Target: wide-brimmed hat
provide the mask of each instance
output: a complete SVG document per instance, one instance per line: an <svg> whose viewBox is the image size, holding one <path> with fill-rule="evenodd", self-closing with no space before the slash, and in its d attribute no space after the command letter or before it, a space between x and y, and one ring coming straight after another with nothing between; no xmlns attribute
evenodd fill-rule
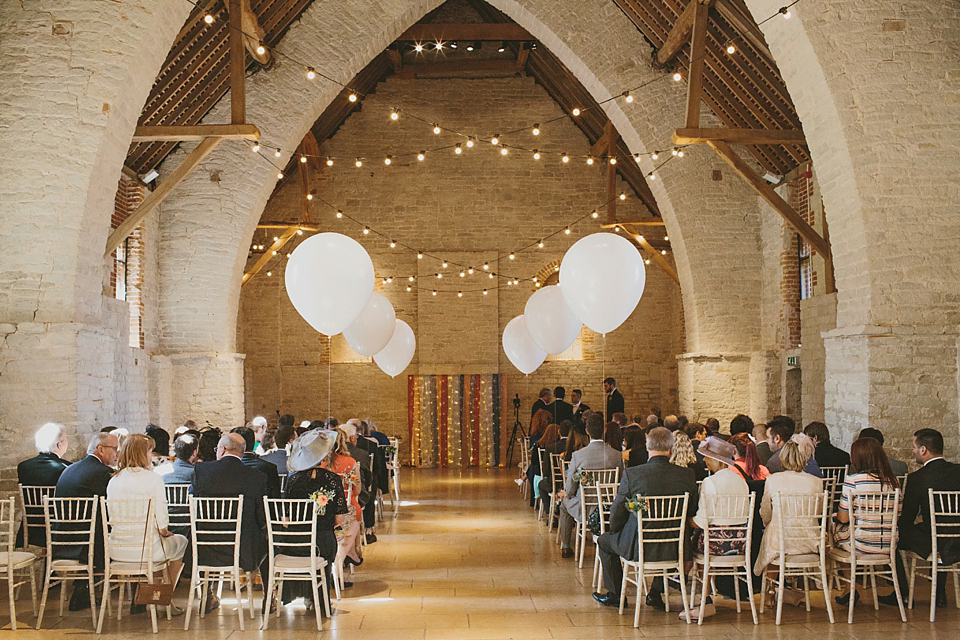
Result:
<svg viewBox="0 0 960 640"><path fill-rule="evenodd" d="M337 429L343 431L348 438L351 438L357 436L358 432L357 426L350 422L346 422L346 423L338 425Z"/></svg>
<svg viewBox="0 0 960 640"><path fill-rule="evenodd" d="M710 436L700 443L697 450L702 456L711 458L730 466L734 465L734 460L737 450L735 446L716 436Z"/></svg>
<svg viewBox="0 0 960 640"><path fill-rule="evenodd" d="M336 435L334 431L315 429L304 433L292 442L290 454L287 459L287 469L292 472L301 471L315 467L329 455L336 443Z"/></svg>

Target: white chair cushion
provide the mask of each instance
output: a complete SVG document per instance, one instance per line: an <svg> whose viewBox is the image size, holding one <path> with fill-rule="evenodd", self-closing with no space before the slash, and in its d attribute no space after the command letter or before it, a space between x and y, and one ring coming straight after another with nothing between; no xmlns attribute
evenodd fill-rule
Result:
<svg viewBox="0 0 960 640"><path fill-rule="evenodd" d="M857 565L885 565L890 563L889 555L885 554L867 554L857 553L855 557ZM830 549L827 554L834 560L843 563L849 564L850 559L850 555L849 551L838 549Z"/></svg>
<svg viewBox="0 0 960 640"><path fill-rule="evenodd" d="M310 570L311 566L311 558L302 556L292 556L283 554L279 554L274 557L274 566L278 568L287 569L293 569ZM317 565L318 569L325 567L327 563L325 559L317 557Z"/></svg>
<svg viewBox="0 0 960 640"><path fill-rule="evenodd" d="M27 566L35 561L37 557L35 554L28 552L20 551L16 551L10 554L6 552L0 553L0 567L6 567L11 564L12 564L15 569Z"/></svg>
<svg viewBox="0 0 960 640"><path fill-rule="evenodd" d="M812 566L819 566L820 556L814 553L805 554L787 555L785 559L787 567ZM770 566L775 566L778 562L773 562Z"/></svg>

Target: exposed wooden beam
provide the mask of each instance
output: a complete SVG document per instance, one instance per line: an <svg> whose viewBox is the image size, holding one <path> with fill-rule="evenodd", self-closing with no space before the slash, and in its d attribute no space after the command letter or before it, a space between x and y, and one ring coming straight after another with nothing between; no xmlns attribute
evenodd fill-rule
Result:
<svg viewBox="0 0 960 640"><path fill-rule="evenodd" d="M700 114L703 89L703 74L706 51L705 47L708 16L708 6L696 0L693 13L693 23L691 31L691 45L689 59L689 69L687 85L686 124L687 128L699 128Z"/></svg>
<svg viewBox="0 0 960 640"><path fill-rule="evenodd" d="M517 73L521 73L525 70L529 56L530 50L521 46L518 52L518 56L516 64L516 69Z"/></svg>
<svg viewBox="0 0 960 640"><path fill-rule="evenodd" d="M804 133L798 130L739 129L715 128L684 128L675 130L673 137L673 143L678 145L697 144L705 144L711 141L719 141L736 144L748 144L752 145L765 144L775 144L806 145Z"/></svg>
<svg viewBox="0 0 960 640"><path fill-rule="evenodd" d="M241 21L244 34L244 43L247 50L255 60L256 60L262 65L269 65L272 61L271 54L269 48L265 48L263 53L258 53L258 47L265 43L265 33L259 22L257 15L252 9L250 4L250 0L241 0Z"/></svg>
<svg viewBox="0 0 960 640"><path fill-rule="evenodd" d="M517 62L512 60L459 60L457 61L442 61L404 66L398 77L408 79L435 77L447 77L465 73L484 73L517 74Z"/></svg>
<svg viewBox="0 0 960 640"><path fill-rule="evenodd" d="M207 138L258 140L261 136L257 126L250 124L231 124L225 125L213 124L215 125L153 126L137 126L132 141L134 142L157 141L198 141Z"/></svg>
<svg viewBox="0 0 960 640"><path fill-rule="evenodd" d="M813 249L828 261L832 260L828 242L815 231L802 217L796 210L792 207L760 176L723 141L710 141L706 143L712 148L763 198L764 198Z"/></svg>
<svg viewBox="0 0 960 640"><path fill-rule="evenodd" d="M394 74L400 74L403 66L402 61L402 55L398 50L394 49L388 49L387 52Z"/></svg>
<svg viewBox="0 0 960 640"><path fill-rule="evenodd" d="M291 227L306 231L319 232L320 228L319 225L311 224L294 224L287 222L263 222L257 225L257 229L287 229Z"/></svg>
<svg viewBox="0 0 960 640"><path fill-rule="evenodd" d="M280 249L303 227L297 226L289 226L267 250L260 257L249 271L242 276L242 285L248 281L264 268L275 255L280 255Z"/></svg>
<svg viewBox="0 0 960 640"><path fill-rule="evenodd" d="M619 135L608 119L604 126L603 133L591 147L590 150L590 155L597 157L600 157L609 151L610 145L609 134L611 130L616 137L613 141L615 145L617 139L619 139Z"/></svg>
<svg viewBox="0 0 960 640"><path fill-rule="evenodd" d="M626 228L633 227L663 227L665 223L661 218L649 218L636 221L623 222L605 223L601 224L601 228L612 228L618 226Z"/></svg>
<svg viewBox="0 0 960 640"><path fill-rule="evenodd" d="M139 207L128 216L108 237L104 256L109 256L130 233L141 223L145 216L164 200L219 143L221 138L206 138L176 167L166 179L159 183L155 189L147 195Z"/></svg>
<svg viewBox="0 0 960 640"><path fill-rule="evenodd" d="M715 5L719 13L764 56L772 67L776 68L772 54L767 46L762 32L756 24L751 16L744 15L740 7L730 0L717 0Z"/></svg>
<svg viewBox="0 0 960 640"><path fill-rule="evenodd" d="M227 4L229 16L229 49L231 109L231 123L236 124L242 124L246 122L245 102L245 78L246 56L244 37L242 31L242 0L227 0Z"/></svg>
<svg viewBox="0 0 960 640"><path fill-rule="evenodd" d="M689 0L689 2L668 34L663 45L657 53L657 59L660 64L665 64L672 60L688 41L693 27L696 10L696 5L702 2L706 6L712 5L712 0Z"/></svg>
<svg viewBox="0 0 960 640"><path fill-rule="evenodd" d="M643 248L654 262L670 277L679 285L680 283L678 274L668 260L641 235L637 234L628 234L627 236L634 244Z"/></svg>
<svg viewBox="0 0 960 640"><path fill-rule="evenodd" d="M536 39L519 24L507 23L444 24L436 23L432 24L415 24L400 35L396 40L403 41L421 42L430 41L439 42L458 41L532 41Z"/></svg>

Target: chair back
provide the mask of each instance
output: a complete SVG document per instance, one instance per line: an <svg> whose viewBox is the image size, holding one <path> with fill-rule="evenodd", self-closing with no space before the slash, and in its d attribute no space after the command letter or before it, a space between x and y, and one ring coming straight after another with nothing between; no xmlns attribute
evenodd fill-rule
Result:
<svg viewBox="0 0 960 640"><path fill-rule="evenodd" d="M268 544L273 554L294 552L289 554L314 558L316 546L317 533L315 517L317 506L312 499L271 499L264 496L264 502L267 524Z"/></svg>
<svg viewBox="0 0 960 640"><path fill-rule="evenodd" d="M31 529L45 531L45 520L43 498L47 496L53 497L55 490L55 486L18 485L22 505L24 522L24 548L28 547Z"/></svg>
<svg viewBox="0 0 960 640"><path fill-rule="evenodd" d="M166 484L165 490L168 507L168 516L170 526L185 526L190 523L189 502L189 492L190 484Z"/></svg>
<svg viewBox="0 0 960 640"><path fill-rule="evenodd" d="M850 497L850 524L852 544L851 549L861 553L889 555L891 562L895 562L895 551L897 539L897 521L899 513L900 491L897 489L893 491L877 492L851 492Z"/></svg>
<svg viewBox="0 0 960 640"><path fill-rule="evenodd" d="M595 484L596 492L596 503L599 507L601 516L600 521L601 534L606 532L609 527L612 503L615 500L619 485L619 483L605 483L599 482Z"/></svg>
<svg viewBox="0 0 960 640"><path fill-rule="evenodd" d="M900 475L896 476L898 480L901 493L901 495L905 495L905 491L907 482L908 474L903 474L905 475Z"/></svg>
<svg viewBox="0 0 960 640"><path fill-rule="evenodd" d="M960 561L960 491L935 491L930 488L929 493L931 524L932 557L939 564L953 564Z"/></svg>
<svg viewBox="0 0 960 640"><path fill-rule="evenodd" d="M117 562L116 558L125 555L139 558L141 573L145 570L147 575L152 575L155 569L165 564L163 558L153 558L154 534L158 526L155 518L153 500L121 500L104 498L100 501L104 541L105 557L111 562Z"/></svg>
<svg viewBox="0 0 960 640"><path fill-rule="evenodd" d="M835 477L825 475L822 479L822 488L832 500L831 508L831 512L836 512L837 508L836 506L839 502L839 498L841 497L843 483L841 482L840 487L841 491L837 492L837 482Z"/></svg>
<svg viewBox="0 0 960 640"><path fill-rule="evenodd" d="M606 469L581 469L582 479L580 483L583 486L591 486L597 483L619 483L621 467L617 467Z"/></svg>
<svg viewBox="0 0 960 640"><path fill-rule="evenodd" d="M848 471L848 466L826 466L821 468L822 475L824 479L829 478L833 478L833 491L830 495L832 500L831 509L835 511L840 498L846 475Z"/></svg>
<svg viewBox="0 0 960 640"><path fill-rule="evenodd" d="M0 501L0 554L6 553L8 558L12 557L15 541L15 499L12 495L9 499ZM8 566L12 566L12 562Z"/></svg>
<svg viewBox="0 0 960 640"><path fill-rule="evenodd" d="M825 554L825 547L827 515L831 502L831 496L825 491L817 494L776 492L771 496L774 515L779 536L779 552L781 560L790 555L805 553Z"/></svg>
<svg viewBox="0 0 960 640"><path fill-rule="evenodd" d="M744 553L735 555L745 555L747 550L751 549L753 522L755 511L756 493L751 491L748 495L738 494L733 495L715 494L708 494L704 496L704 555L710 555L710 542L719 543L729 542L731 539L744 540Z"/></svg>
<svg viewBox="0 0 960 640"><path fill-rule="evenodd" d="M378 445L385 449L385 458L388 469L395 470L398 465L399 441L394 439L389 439L390 445ZM529 460L528 454L524 454L528 457L524 458Z"/></svg>
<svg viewBox="0 0 960 640"><path fill-rule="evenodd" d="M641 507L636 513L638 520L638 559L641 564L655 562L683 563L689 494L666 496L635 496Z"/></svg>
<svg viewBox="0 0 960 640"><path fill-rule="evenodd" d="M43 501L47 555L50 559L57 557L56 549L61 548L87 547L85 556L92 565L94 557L95 531L99 497L84 497L58 498L51 496L44 496Z"/></svg>
<svg viewBox="0 0 960 640"><path fill-rule="evenodd" d="M540 474L541 477L547 477L549 470L550 459L549 454L543 448L537 447L537 452Z"/></svg>
<svg viewBox="0 0 960 640"><path fill-rule="evenodd" d="M282 474L278 474L280 485L282 495L285 491L288 475L280 473Z"/></svg>
<svg viewBox="0 0 960 640"><path fill-rule="evenodd" d="M189 516L194 562L198 562L202 551L206 549L212 551L209 557L218 557L217 551L232 547L233 562L232 566L239 567L240 548L243 506L243 499L239 497L201 498L190 496L188 504Z"/></svg>
<svg viewBox="0 0 960 640"><path fill-rule="evenodd" d="M550 468L554 486L562 487L564 483L565 479L564 475L565 469L563 462L563 453L550 453Z"/></svg>

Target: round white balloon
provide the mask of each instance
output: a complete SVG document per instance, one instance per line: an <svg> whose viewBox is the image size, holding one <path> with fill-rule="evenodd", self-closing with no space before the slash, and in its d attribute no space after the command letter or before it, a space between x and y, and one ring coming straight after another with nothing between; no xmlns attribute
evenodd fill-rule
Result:
<svg viewBox="0 0 960 640"><path fill-rule="evenodd" d="M287 262L285 273L285 283L288 296L296 310L314 329L328 336L336 335L351 325L364 309L373 292L374 276L373 263L363 246L354 240L342 234L328 232L315 235L302 242L293 252Z"/></svg>
<svg viewBox="0 0 960 640"><path fill-rule="evenodd" d="M381 294L374 292L371 296L364 309L355 321L343 331L344 338L354 351L361 355L370 357L381 351L388 343L394 332L396 325L396 318L395 311L391 303Z"/></svg>
<svg viewBox="0 0 960 640"><path fill-rule="evenodd" d="M403 372L411 362L415 352L416 344L414 333L407 323L399 319L395 319L395 331L386 346L373 357L375 362L383 372L393 377Z"/></svg>
<svg viewBox="0 0 960 640"><path fill-rule="evenodd" d="M636 307L643 293L645 282L645 270L643 260L638 251L629 241L618 235L610 233L595 233L582 238L567 251L562 261L560 271L560 287L566 302L580 320L593 331L605 334L619 327L630 315Z"/></svg>
<svg viewBox="0 0 960 640"><path fill-rule="evenodd" d="M544 361L547 354L534 342L527 328L523 314L514 318L508 323L503 332L502 343L505 354L513 365L524 374L528 374L536 370Z"/></svg>
<svg viewBox="0 0 960 640"><path fill-rule="evenodd" d="M582 323L564 299L559 286L554 285L541 288L534 292L526 303L523 316L530 335L536 344L548 354L559 354L565 351L573 344L581 329Z"/></svg>

